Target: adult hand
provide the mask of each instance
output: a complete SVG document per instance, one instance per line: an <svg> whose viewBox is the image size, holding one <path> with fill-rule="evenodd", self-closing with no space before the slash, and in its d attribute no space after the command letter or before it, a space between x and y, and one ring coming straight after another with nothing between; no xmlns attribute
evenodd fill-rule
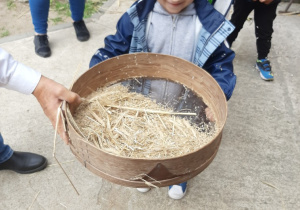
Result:
<svg viewBox="0 0 300 210"><path fill-rule="evenodd" d="M76 105L81 103L81 99L79 95L71 91L70 91L62 85L46 77L42 76L37 86L33 92L33 94L36 98L40 104L45 114L50 120L54 128L55 128L56 122L56 118L58 110L58 107L61 105L62 101L66 101L71 104L71 103ZM68 135L65 131L62 122L61 118L59 118L58 130L57 131L66 144L70 143L69 142L69 138Z"/></svg>

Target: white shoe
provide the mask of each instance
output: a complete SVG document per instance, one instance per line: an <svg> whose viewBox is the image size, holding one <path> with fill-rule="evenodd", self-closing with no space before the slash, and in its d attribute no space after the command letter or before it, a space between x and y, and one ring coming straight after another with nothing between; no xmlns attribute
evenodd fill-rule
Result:
<svg viewBox="0 0 300 210"><path fill-rule="evenodd" d="M178 185L173 185L169 186L169 189L168 194L170 198L178 200L178 199L182 199L184 196L187 190L187 182L183 182L185 183L182 183Z"/></svg>
<svg viewBox="0 0 300 210"><path fill-rule="evenodd" d="M145 193L149 191L151 188L135 188L140 192Z"/></svg>

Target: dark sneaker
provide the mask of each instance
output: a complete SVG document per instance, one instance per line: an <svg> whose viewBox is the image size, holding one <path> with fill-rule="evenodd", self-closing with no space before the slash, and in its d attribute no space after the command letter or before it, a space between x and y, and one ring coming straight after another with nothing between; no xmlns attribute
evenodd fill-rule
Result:
<svg viewBox="0 0 300 210"><path fill-rule="evenodd" d="M260 59L262 60L257 60L256 65L257 70L260 72L260 75L263 80L265 80L270 81L274 79L274 78L273 74L271 70L271 66L269 60L265 59Z"/></svg>
<svg viewBox="0 0 300 210"><path fill-rule="evenodd" d="M26 152L22 152L14 151L13 154L10 159L9 159L3 163L0 164L0 170L11 170L21 174L27 174L36 172L44 169L47 165L47 159L44 157L40 155L32 153Z"/></svg>
<svg viewBox="0 0 300 210"><path fill-rule="evenodd" d="M42 57L49 57L51 54L51 50L49 46L48 37L47 35L36 35L34 36L34 40L35 50L36 54Z"/></svg>
<svg viewBox="0 0 300 210"><path fill-rule="evenodd" d="M88 30L86 26L84 21L82 20L74 22L73 23L73 24L76 34L78 40L81 41L87 41L89 39L90 35Z"/></svg>

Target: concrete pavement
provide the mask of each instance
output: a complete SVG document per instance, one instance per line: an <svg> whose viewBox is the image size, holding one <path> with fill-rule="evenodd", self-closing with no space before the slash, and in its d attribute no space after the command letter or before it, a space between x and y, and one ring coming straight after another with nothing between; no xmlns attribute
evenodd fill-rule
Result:
<svg viewBox="0 0 300 210"><path fill-rule="evenodd" d="M299 81L300 77L300 47L300 15L279 15L275 21L271 53L269 55L275 75L275 80L271 82L262 81L254 67L256 56L254 29L254 24L250 22L246 23L233 47L237 54L234 63L238 80L234 93L228 104L228 118L223 133L222 142L216 157L207 169L188 182L188 190L185 198L179 201L171 200L167 194L167 188L153 189L144 195L133 189L113 184L95 175L83 167L77 160L66 145L59 138L56 148L56 155L80 194L78 196L65 175L52 156L54 130L34 97L21 94L3 89L0 90L0 130L6 142L14 149L20 151L28 151L41 154L48 158L49 166L43 171L29 175L22 175L8 171L0 171L0 209L6 210L15 209L54 209L90 210L99 209L206 209L210 210L221 209L241 209L292 210L300 209L300 111L299 107L300 99ZM86 21L91 34L91 39L85 43L77 42L72 25L65 25L50 31L49 36L53 55L46 59L38 57L34 52L33 35L11 39L0 39L0 47L11 53L19 61L39 71L44 75L69 87L74 79L87 70L89 61L93 53L102 46L105 35L114 33L117 20L133 1L122 1L108 0L101 13ZM300 4L293 4L289 11L300 11ZM287 4L282 2L277 10L284 10Z"/></svg>

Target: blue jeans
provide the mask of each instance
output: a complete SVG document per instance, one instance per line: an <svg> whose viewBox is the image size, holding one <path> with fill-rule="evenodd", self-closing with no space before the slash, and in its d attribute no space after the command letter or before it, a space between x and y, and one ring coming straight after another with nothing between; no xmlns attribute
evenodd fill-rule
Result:
<svg viewBox="0 0 300 210"><path fill-rule="evenodd" d="M0 164L4 162L9 159L12 155L13 154L13 150L11 149L9 145L5 145L1 133L0 134Z"/></svg>
<svg viewBox="0 0 300 210"><path fill-rule="evenodd" d="M50 0L29 0L29 4L31 12L32 20L34 27L35 32L41 34L46 34L48 25L47 23L48 19L49 10L50 4ZM69 0L70 8L71 12L71 16L74 21L78 21L83 19L85 4L85 0Z"/></svg>

